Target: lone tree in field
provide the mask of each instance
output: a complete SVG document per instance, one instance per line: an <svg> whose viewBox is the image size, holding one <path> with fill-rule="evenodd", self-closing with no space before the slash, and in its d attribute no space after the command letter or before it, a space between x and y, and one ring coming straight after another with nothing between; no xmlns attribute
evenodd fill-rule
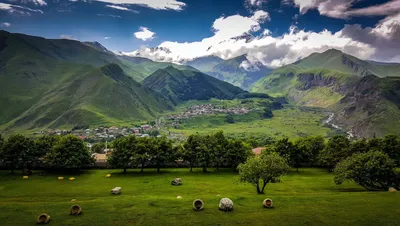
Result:
<svg viewBox="0 0 400 226"><path fill-rule="evenodd" d="M112 151L110 156L108 160L108 163L114 168L121 168L125 171L123 172L126 173L127 168L131 166L133 159L133 154L136 149L137 144L137 140L135 136L132 136L128 137L123 137L116 139L113 143L114 150Z"/></svg>
<svg viewBox="0 0 400 226"><path fill-rule="evenodd" d="M77 137L73 135L68 135L60 138L55 145L48 154L44 157L44 161L46 165L52 168L61 169L79 169L90 166L94 163L94 159L91 156L91 154L87 148L82 140Z"/></svg>
<svg viewBox="0 0 400 226"><path fill-rule="evenodd" d="M280 176L286 174L289 169L289 165L287 164L286 159L282 157L275 153L271 153L271 154L249 158L245 163L238 166L239 172L239 178L241 182L246 182L251 184L256 187L258 194L264 194L264 190L267 184L271 182L279 180Z"/></svg>
<svg viewBox="0 0 400 226"><path fill-rule="evenodd" d="M356 183L362 186L368 190L385 190L394 185L398 183L395 178L395 165L394 161L386 154L382 152L378 151L369 151L371 152L355 154L339 163L335 168L334 173L335 173L334 182L338 185L342 184L345 180L352 180Z"/></svg>

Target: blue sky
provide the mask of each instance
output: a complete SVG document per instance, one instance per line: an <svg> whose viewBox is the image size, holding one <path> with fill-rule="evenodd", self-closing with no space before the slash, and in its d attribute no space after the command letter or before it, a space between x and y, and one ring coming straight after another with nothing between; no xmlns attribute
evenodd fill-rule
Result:
<svg viewBox="0 0 400 226"><path fill-rule="evenodd" d="M335 40L319 45L312 50L320 51L331 46L347 51L359 57L385 61L398 61L400 57L394 53L389 53L390 57L381 57L386 53L378 53L378 46L373 42L374 36L367 40L363 40L355 34L351 34L354 29L370 34L370 28L375 29L389 19L395 22L400 22L394 19L400 10L399 0L337 0L335 4L331 3L327 0L180 0L107 0L93 1L31 0L0 0L0 18L1 28L8 31L52 38L71 38L83 41L98 41L111 50L131 52L140 48L162 46L178 50L182 49L165 42L189 43L200 42L217 34L212 24L219 18L225 19L235 15L241 16L232 24L227 23L222 26L241 26L240 19L252 18L257 11L266 13L262 19L256 19L257 29L237 28L252 35L258 39L270 37L275 39L275 44L284 41L291 42L282 37L290 32L290 27L295 28L294 33L306 32L308 38L313 34L321 34L324 30L329 31L332 37L338 32L345 31L348 38L360 43L356 45L347 40L347 45L342 44L342 39ZM287 51L281 56L271 56L266 59L256 59L272 66L274 58L280 60L276 65L285 64L285 58L291 53ZM225 58L234 56L243 53L227 53L218 47L211 53ZM135 32L145 29L153 33L150 37L142 34L141 38L136 37ZM175 53L170 61L193 56L183 53ZM395 47L397 41L396 36L392 42L386 43L384 47ZM304 55L298 54L286 61L296 60ZM292 49L302 51L303 46L296 44ZM358 50L366 47L376 50L370 52ZM386 35L394 35L398 33L395 29ZM351 29L344 30L347 26L358 26ZM267 29L269 35L261 35ZM246 44L249 53L253 50ZM205 55L200 50L198 56ZM329 38L323 35L317 38ZM150 58L161 57L157 56L147 56ZM233 37L226 36L227 41ZM385 12L389 7L391 12Z"/></svg>

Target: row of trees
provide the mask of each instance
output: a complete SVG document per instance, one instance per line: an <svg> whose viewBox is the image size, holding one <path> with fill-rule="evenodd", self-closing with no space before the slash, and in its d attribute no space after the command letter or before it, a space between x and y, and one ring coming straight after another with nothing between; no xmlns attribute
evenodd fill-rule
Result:
<svg viewBox="0 0 400 226"><path fill-rule="evenodd" d="M157 173L162 168L170 164L174 164L176 160L182 160L190 166L190 172L195 167L201 167L205 173L209 167L215 167L218 169L222 166L231 166L234 171L239 164L243 162L252 154L250 146L239 140L227 139L221 131L216 133L207 135L190 135L186 141L182 144L175 145L169 140L165 138L149 138L123 137L116 139L113 143L113 151L109 157L109 164L114 168L123 168L125 173L127 168L139 167L143 171L145 167L150 166L157 168Z"/></svg>
<svg viewBox="0 0 400 226"><path fill-rule="evenodd" d="M0 136L0 162L4 162L9 164L13 174L15 168L18 166L23 169L30 169L34 165L43 163L46 167L56 169L77 169L87 167L91 165L94 162L89 151L82 140L73 135L59 136L43 136L35 139L26 137L18 134L11 136L5 140Z"/></svg>

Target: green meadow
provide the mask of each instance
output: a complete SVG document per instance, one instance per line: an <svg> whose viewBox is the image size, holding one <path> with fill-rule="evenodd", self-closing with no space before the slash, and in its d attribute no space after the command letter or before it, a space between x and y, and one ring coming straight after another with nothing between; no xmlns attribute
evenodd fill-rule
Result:
<svg viewBox="0 0 400 226"><path fill-rule="evenodd" d="M126 175L119 170L91 170L73 174L36 172L26 180L20 174L10 175L8 171L0 171L0 225L13 226L35 225L37 216L42 212L51 215L51 225L116 225L280 225L400 225L400 193L370 192L351 182L338 186L334 184L332 174L323 169L307 169L301 168L299 172L292 171L282 178L282 183L268 184L264 195L258 195L254 187L248 184L238 183L235 177L238 175L228 170L214 171L205 174L198 168L192 173L185 169L162 169L162 173L156 173L154 169L145 169L144 173L130 169ZM234 208L232 212L223 212L218 209L219 200L225 196L233 200ZM84 214L77 216L69 216L69 209L74 204L71 199L77 199L76 203L82 207ZM192 209L192 201L199 198L205 202L204 210L197 212ZM275 208L267 209L262 207L262 201L266 198L272 198ZM173 186L169 183L176 177L182 177L183 186ZM110 191L115 186L122 186L122 195L112 195ZM68 181L69 176L76 177L75 181ZM64 180L58 180L57 176L64 176ZM110 178L104 177L108 173L112 173ZM176 197L182 195L182 200Z"/></svg>

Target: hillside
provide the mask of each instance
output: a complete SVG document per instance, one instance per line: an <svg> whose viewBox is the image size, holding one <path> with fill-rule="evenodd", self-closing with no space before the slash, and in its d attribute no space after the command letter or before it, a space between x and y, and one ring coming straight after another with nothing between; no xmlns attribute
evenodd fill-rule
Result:
<svg viewBox="0 0 400 226"><path fill-rule="evenodd" d="M172 108L172 104L158 93L144 87L125 73L120 61L112 54L99 51L92 47L80 42L71 40L51 40L25 35L8 33L1 31L0 36L0 104L3 108L0 112L0 130L20 129L53 128L64 126L70 127L82 124L97 124L119 122L123 122L152 119L156 114Z"/></svg>
<svg viewBox="0 0 400 226"><path fill-rule="evenodd" d="M221 81L205 74L200 72L187 70L179 70L172 66L166 67L168 68L158 70L144 80L143 85L156 91L169 98L172 102L176 104L184 101L193 99L198 100L207 100L211 98L226 99L233 99L237 94L244 93L245 91L226 82Z"/></svg>
<svg viewBox="0 0 400 226"><path fill-rule="evenodd" d="M400 76L400 64L383 64L378 62L364 61L336 50L329 50L323 53L315 53L304 59L292 64L277 69L258 81L251 87L251 91L256 92L263 92L274 96L281 95L287 96L290 100L298 105L326 108L335 113L334 122L352 131L359 136L372 136L373 134L382 135L389 132L399 133L395 128L400 125L399 94L400 88L398 84Z"/></svg>
<svg viewBox="0 0 400 226"><path fill-rule="evenodd" d="M271 70L261 64L252 65L245 69L242 64L244 62L248 62L248 61L245 55L243 55L228 60L224 60L218 57L214 56L210 56L198 58L188 62L185 64L192 66L197 69L201 71L214 77L240 87L246 89L252 84L269 72Z"/></svg>

